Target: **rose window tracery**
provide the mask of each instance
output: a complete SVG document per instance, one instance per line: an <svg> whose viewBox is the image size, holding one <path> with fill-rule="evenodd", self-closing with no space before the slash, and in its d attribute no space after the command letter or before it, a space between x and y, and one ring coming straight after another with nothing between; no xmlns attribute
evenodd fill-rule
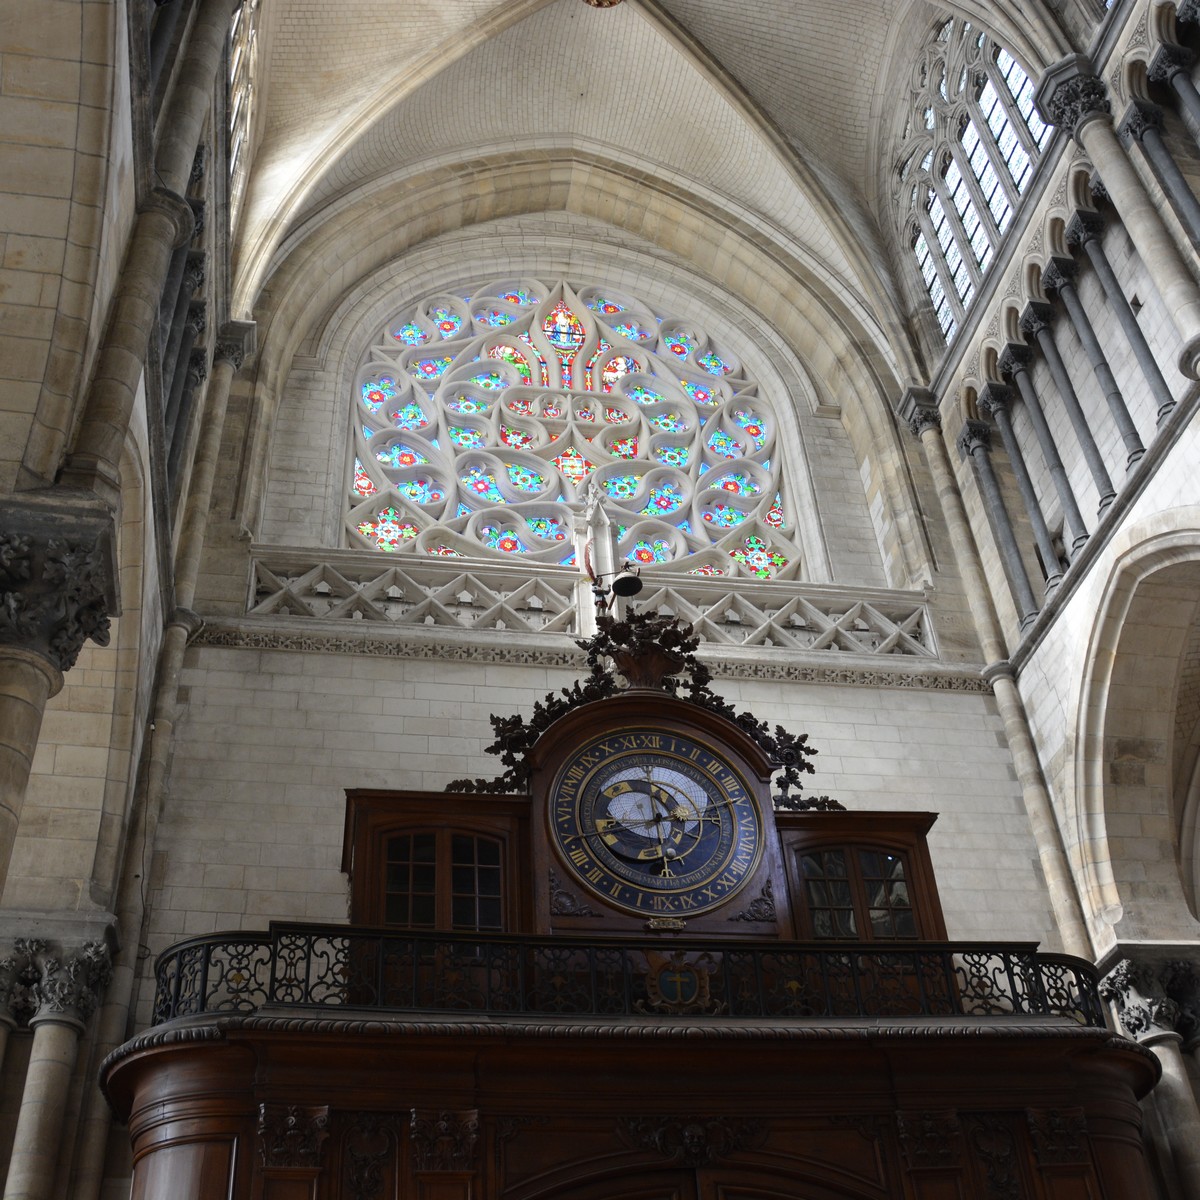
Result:
<svg viewBox="0 0 1200 1200"><path fill-rule="evenodd" d="M437 294L395 316L370 351L356 381L348 533L352 544L393 553L575 565L574 518L596 489L614 528L619 559L696 574L766 578L795 577L802 563L781 469L776 412L730 350L694 323L664 312L620 290L594 285L578 289L523 279L497 281L458 295Z"/></svg>

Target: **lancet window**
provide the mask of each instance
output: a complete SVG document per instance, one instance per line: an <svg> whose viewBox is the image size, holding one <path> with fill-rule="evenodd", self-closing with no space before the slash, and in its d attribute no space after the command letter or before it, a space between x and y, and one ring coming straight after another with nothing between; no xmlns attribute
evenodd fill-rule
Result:
<svg viewBox="0 0 1200 1200"><path fill-rule="evenodd" d="M255 101L254 85L258 52L258 9L260 0L241 0L234 10L230 30L228 88L228 165L230 184L230 211L231 227L235 224L249 169Z"/></svg>
<svg viewBox="0 0 1200 1200"><path fill-rule="evenodd" d="M901 135L896 162L897 204L900 223L943 334L949 340L969 308L1051 132L1033 108L1033 83L1010 53L968 22L954 17L940 23L915 64L908 120Z"/></svg>
<svg viewBox="0 0 1200 1200"><path fill-rule="evenodd" d="M352 545L391 553L576 565L575 520L593 494L605 508L621 561L699 575L789 579L802 569L781 455L777 412L733 351L697 324L618 288L509 278L426 298L395 316L369 351L354 386L347 535Z"/></svg>

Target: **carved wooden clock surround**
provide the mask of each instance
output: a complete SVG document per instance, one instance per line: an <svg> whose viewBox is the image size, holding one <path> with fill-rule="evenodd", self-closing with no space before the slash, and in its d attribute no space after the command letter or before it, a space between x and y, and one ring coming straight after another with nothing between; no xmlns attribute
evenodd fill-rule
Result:
<svg viewBox="0 0 1200 1200"><path fill-rule="evenodd" d="M754 739L726 717L652 689L629 689L621 695L584 705L560 718L541 736L529 755L534 814L535 908L538 930L595 934L703 932L724 937L791 937L790 913L778 910L770 898L785 895L787 887L769 792L774 766Z"/></svg>

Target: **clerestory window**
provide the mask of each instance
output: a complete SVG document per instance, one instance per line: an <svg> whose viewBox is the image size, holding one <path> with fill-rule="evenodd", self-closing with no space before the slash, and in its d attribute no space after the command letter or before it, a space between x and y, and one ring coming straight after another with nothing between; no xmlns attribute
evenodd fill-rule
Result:
<svg viewBox="0 0 1200 1200"><path fill-rule="evenodd" d="M971 305L1039 157L1053 131L1038 116L1033 105L1033 83L1010 53L967 21L952 17L937 24L914 69L910 111L895 159L901 205L898 217L943 335L950 340Z"/></svg>
<svg viewBox="0 0 1200 1200"><path fill-rule="evenodd" d="M241 0L234 10L230 28L227 111L230 227L234 228L249 173L255 104L255 81L258 53L258 12L260 0Z"/></svg>
<svg viewBox="0 0 1200 1200"><path fill-rule="evenodd" d="M576 566L575 518L594 495L605 507L622 560L706 577L795 578L803 565L784 473L777 411L735 353L694 321L609 286L508 278L429 296L394 315L366 354L353 392L346 532L351 545L397 554Z"/></svg>

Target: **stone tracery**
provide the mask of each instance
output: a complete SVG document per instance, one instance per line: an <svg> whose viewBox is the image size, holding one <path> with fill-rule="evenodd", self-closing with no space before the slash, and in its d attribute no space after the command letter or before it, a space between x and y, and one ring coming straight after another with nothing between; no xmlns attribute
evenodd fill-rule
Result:
<svg viewBox="0 0 1200 1200"><path fill-rule="evenodd" d="M777 416L734 354L696 325L611 288L510 279L427 298L390 322L357 379L348 533L352 544L394 552L574 565L573 520L590 488L598 488L614 522L620 557L645 566L674 566L689 574L791 579L802 568L777 447Z"/></svg>

